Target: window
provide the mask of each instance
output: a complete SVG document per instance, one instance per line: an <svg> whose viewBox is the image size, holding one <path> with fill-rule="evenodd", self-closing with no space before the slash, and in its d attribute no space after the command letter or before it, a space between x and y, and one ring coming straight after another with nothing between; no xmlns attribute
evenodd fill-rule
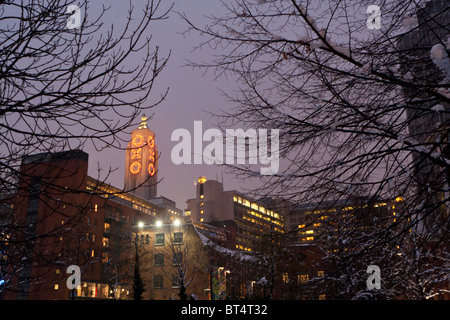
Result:
<svg viewBox="0 0 450 320"><path fill-rule="evenodd" d="M182 253L174 253L173 256L173 265L178 265L176 266L182 265Z"/></svg>
<svg viewBox="0 0 450 320"><path fill-rule="evenodd" d="M156 275L154 276L153 287L156 288L163 288L163 276L161 275Z"/></svg>
<svg viewBox="0 0 450 320"><path fill-rule="evenodd" d="M181 232L175 232L174 235L174 244L182 244L183 242L183 233Z"/></svg>
<svg viewBox="0 0 450 320"><path fill-rule="evenodd" d="M324 271L317 271L317 276L319 277L323 277L324 275Z"/></svg>
<svg viewBox="0 0 450 320"><path fill-rule="evenodd" d="M176 273L175 272L172 276L172 288L179 288L180 280L179 275Z"/></svg>
<svg viewBox="0 0 450 320"><path fill-rule="evenodd" d="M160 253L161 254L155 254L154 257L154 262L155 266L163 266L164 264L164 254Z"/></svg>
<svg viewBox="0 0 450 320"><path fill-rule="evenodd" d="M298 275L298 282L302 284L305 284L309 279L309 275L307 274L302 274Z"/></svg>
<svg viewBox="0 0 450 320"><path fill-rule="evenodd" d="M57 284L54 285L54 290L58 290L59 289L59 285Z"/></svg>
<svg viewBox="0 0 450 320"><path fill-rule="evenodd" d="M322 295L319 295L318 299L321 300L326 300L326 295L324 294L320 294Z"/></svg>
<svg viewBox="0 0 450 320"><path fill-rule="evenodd" d="M164 246L164 233L157 233L159 234L155 234L155 245L158 246Z"/></svg>
<svg viewBox="0 0 450 320"><path fill-rule="evenodd" d="M287 272L286 272L282 274L282 281L285 283L289 283L289 276Z"/></svg>

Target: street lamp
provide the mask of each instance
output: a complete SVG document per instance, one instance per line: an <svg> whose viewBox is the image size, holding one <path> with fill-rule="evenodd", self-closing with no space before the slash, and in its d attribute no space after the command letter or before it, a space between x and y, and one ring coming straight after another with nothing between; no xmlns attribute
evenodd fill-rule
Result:
<svg viewBox="0 0 450 320"><path fill-rule="evenodd" d="M144 226L144 222L140 221L138 223L138 228L142 229Z"/></svg>
<svg viewBox="0 0 450 320"><path fill-rule="evenodd" d="M155 224L157 228L158 227L160 227L164 224L163 223L161 220L157 220Z"/></svg>

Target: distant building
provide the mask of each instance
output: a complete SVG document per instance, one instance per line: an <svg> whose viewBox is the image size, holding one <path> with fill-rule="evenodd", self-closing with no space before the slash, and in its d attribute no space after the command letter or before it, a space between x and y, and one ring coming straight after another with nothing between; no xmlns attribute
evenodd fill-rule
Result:
<svg viewBox="0 0 450 320"><path fill-rule="evenodd" d="M355 236L358 231L381 229L391 224L396 221L396 214L403 204L404 199L400 196L392 200L377 200L365 198L353 199L344 199L324 201L316 203L299 204L294 207L286 219L286 230L292 234L291 238L294 243L302 243L319 244L322 248L327 248L331 241L329 237L333 236L338 228L349 228L354 229Z"/></svg>
<svg viewBox="0 0 450 320"><path fill-rule="evenodd" d="M196 184L196 198L190 199L186 201L187 205L185 212L185 216L193 221L224 227L235 235L235 240L234 247L241 250L248 251L258 250L263 235L267 235L271 233L278 234L284 234L284 218L282 214L274 211L272 208L265 206L263 202L255 200L241 193L234 190L224 191L222 183L215 180L208 180L204 177L201 177Z"/></svg>

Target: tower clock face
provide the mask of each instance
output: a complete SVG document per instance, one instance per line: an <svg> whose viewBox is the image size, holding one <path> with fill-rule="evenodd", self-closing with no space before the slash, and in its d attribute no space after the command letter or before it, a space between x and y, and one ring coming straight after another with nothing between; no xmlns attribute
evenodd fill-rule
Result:
<svg viewBox="0 0 450 320"><path fill-rule="evenodd" d="M144 139L142 135L138 134L132 139L133 146L138 147L142 146L144 142Z"/></svg>
<svg viewBox="0 0 450 320"><path fill-rule="evenodd" d="M136 161L137 162L133 162L130 167L130 172L133 174L138 174L141 169L141 165L140 163Z"/></svg>

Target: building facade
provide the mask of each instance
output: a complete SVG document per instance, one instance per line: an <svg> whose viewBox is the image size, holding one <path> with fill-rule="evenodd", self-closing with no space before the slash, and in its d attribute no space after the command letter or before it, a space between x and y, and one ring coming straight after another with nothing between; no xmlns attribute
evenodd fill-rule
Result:
<svg viewBox="0 0 450 320"><path fill-rule="evenodd" d="M1 299L129 299L132 293L130 285L130 250L132 249L133 227L142 224L151 224L156 218L170 220L181 217L182 211L178 209L173 201L164 197L148 199L156 193L156 185L147 181L141 184L139 179L125 177L126 182L134 179L135 183L133 191L118 188L88 176L88 154L80 150L65 152L36 154L22 158L19 188L13 196L9 197L7 205L2 204L2 220L10 223L11 228L3 228L2 237L10 241L2 242L1 276L3 288ZM156 179L157 161L150 158L157 155L154 138L143 119L140 127L133 132L130 143L133 147L126 152L127 161L141 160L141 165L146 167L145 175L151 179ZM68 277L67 268L73 264L81 269L81 285L70 291L67 284ZM137 135L141 135L145 142L137 140Z"/></svg>
<svg viewBox="0 0 450 320"><path fill-rule="evenodd" d="M234 190L224 191L222 183L215 180L208 180L204 177L200 177L196 185L196 198L187 200L187 208L185 211L185 216L196 222L206 223L226 228L234 235L234 248L246 251L253 251L258 250L262 237L272 234L284 234L284 216L270 208L265 206L261 201L257 201L241 193Z"/></svg>

